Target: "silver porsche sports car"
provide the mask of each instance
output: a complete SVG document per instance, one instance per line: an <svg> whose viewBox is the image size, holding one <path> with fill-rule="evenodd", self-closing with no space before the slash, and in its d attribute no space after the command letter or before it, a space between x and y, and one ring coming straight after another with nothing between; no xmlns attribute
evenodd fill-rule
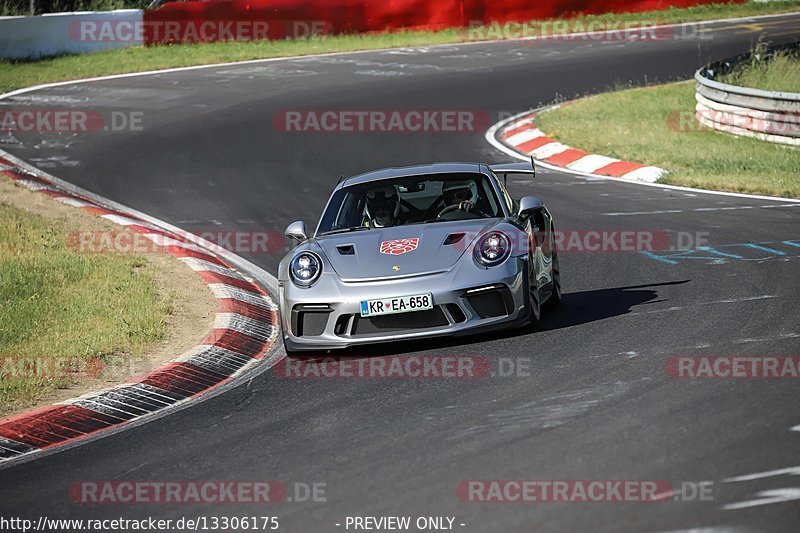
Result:
<svg viewBox="0 0 800 533"><path fill-rule="evenodd" d="M279 300L282 332L287 352L336 349L362 344L428 337L468 334L491 329L516 327L539 319L542 304L559 304L561 297L559 266L552 216L539 199L531 196L516 200L507 193L506 181L509 174L536 174L532 161L489 166L475 163L445 163L379 170L340 180L334 190L312 237L301 220L290 225L285 235L301 242L279 264Z"/></svg>

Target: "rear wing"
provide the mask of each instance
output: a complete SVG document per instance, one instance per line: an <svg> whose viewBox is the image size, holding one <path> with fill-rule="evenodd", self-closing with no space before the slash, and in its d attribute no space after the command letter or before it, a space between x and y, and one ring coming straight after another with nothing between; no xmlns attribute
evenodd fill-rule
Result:
<svg viewBox="0 0 800 533"><path fill-rule="evenodd" d="M496 175L503 175L504 184L509 174L528 174L535 178L536 172L535 159L531 156L530 162L520 162L491 165L489 167Z"/></svg>

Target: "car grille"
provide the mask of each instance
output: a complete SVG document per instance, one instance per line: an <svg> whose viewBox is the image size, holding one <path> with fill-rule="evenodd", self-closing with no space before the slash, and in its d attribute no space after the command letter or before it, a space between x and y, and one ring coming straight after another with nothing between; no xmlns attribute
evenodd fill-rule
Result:
<svg viewBox="0 0 800 533"><path fill-rule="evenodd" d="M506 288L498 290L489 290L471 295L467 294L467 301L480 318L491 318L509 315L513 306L511 299L511 295Z"/></svg>
<svg viewBox="0 0 800 533"><path fill-rule="evenodd" d="M347 314L339 315L332 326L334 334L340 337L357 337L397 333L411 333L463 323L467 321L467 316L459 304L449 303L442 305L438 305L429 310L370 317L362 317L358 314ZM473 289L481 291L470 295L469 290L463 297L471 311L479 318L495 318L509 315L513 309L513 297L506 286ZM292 311L292 329L297 337L310 337L322 335L326 330L333 309L327 304L296 305Z"/></svg>
<svg viewBox="0 0 800 533"><path fill-rule="evenodd" d="M330 314L332 311L328 305L324 304L316 305L297 305L292 311L292 330L297 337L301 337L318 336L324 333Z"/></svg>
<svg viewBox="0 0 800 533"><path fill-rule="evenodd" d="M447 326L449 322L440 307L437 306L430 310L363 318L359 315L355 315L351 332L353 336L387 333L401 331L419 330Z"/></svg>
<svg viewBox="0 0 800 533"><path fill-rule="evenodd" d="M466 316L461 308L458 304L451 303L449 304L444 304L447 310L455 322L455 323L459 323L463 322L467 320Z"/></svg>

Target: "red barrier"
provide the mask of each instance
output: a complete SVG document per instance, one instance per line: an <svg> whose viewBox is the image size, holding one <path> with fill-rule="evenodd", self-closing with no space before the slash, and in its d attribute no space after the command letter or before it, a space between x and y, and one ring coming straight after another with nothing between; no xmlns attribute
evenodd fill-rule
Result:
<svg viewBox="0 0 800 533"><path fill-rule="evenodd" d="M302 38L315 34L359 33L375 31L409 29L440 29L467 26L478 21L484 23L516 21L522 22L580 13L591 14L610 12L642 12L667 8L671 6L682 7L719 2L719 0L544 0L251 0L213 0L170 3L156 10L144 11L144 43L159 44L181 42L208 42L212 41Z"/></svg>

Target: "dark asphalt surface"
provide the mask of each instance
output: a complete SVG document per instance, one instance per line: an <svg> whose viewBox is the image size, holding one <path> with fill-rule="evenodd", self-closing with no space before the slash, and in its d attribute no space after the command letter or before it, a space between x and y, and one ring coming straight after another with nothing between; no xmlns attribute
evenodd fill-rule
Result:
<svg viewBox="0 0 800 533"><path fill-rule="evenodd" d="M561 229L634 229L700 236L711 246L742 258L720 260L680 259L675 266L637 253L563 253L564 304L533 329L459 340L397 345L370 352L478 356L528 362L529 375L468 380L287 380L267 372L229 392L151 423L0 472L0 516L67 518L278 515L283 531L339 531L347 515L455 516L456 529L467 531L658 531L707 528L711 531L794 531L800 523L800 481L783 473L735 483L728 478L798 466L798 385L792 380L675 380L666 375L666 360L677 355L800 355L800 326L797 311L800 248L780 242L799 238L800 208L769 201L700 194L543 172L533 181L511 180L514 195L536 194L547 203ZM17 136L25 145L5 149L68 181L192 231L280 231L295 218L314 223L338 177L378 167L447 160L507 161L482 139L485 132L425 134L311 134L276 132L272 116L286 109L465 109L485 111L494 120L555 99L602 91L618 83L640 84L688 78L700 64L747 50L763 32L780 42L800 37L800 15L754 25L720 24L701 39L648 42L511 42L374 52L223 67L64 86L20 95L1 105L93 108L144 112L144 131L76 135ZM77 505L68 498L68 486L79 480L177 480L261 479L326 484L327 502L286 503L264 508L252 505ZM712 501L609 504L480 504L460 502L455 491L459 479L628 479L713 482ZM780 488L795 500L741 509L725 508ZM280 255L242 254L274 274ZM781 254L735 244L766 243Z"/></svg>

